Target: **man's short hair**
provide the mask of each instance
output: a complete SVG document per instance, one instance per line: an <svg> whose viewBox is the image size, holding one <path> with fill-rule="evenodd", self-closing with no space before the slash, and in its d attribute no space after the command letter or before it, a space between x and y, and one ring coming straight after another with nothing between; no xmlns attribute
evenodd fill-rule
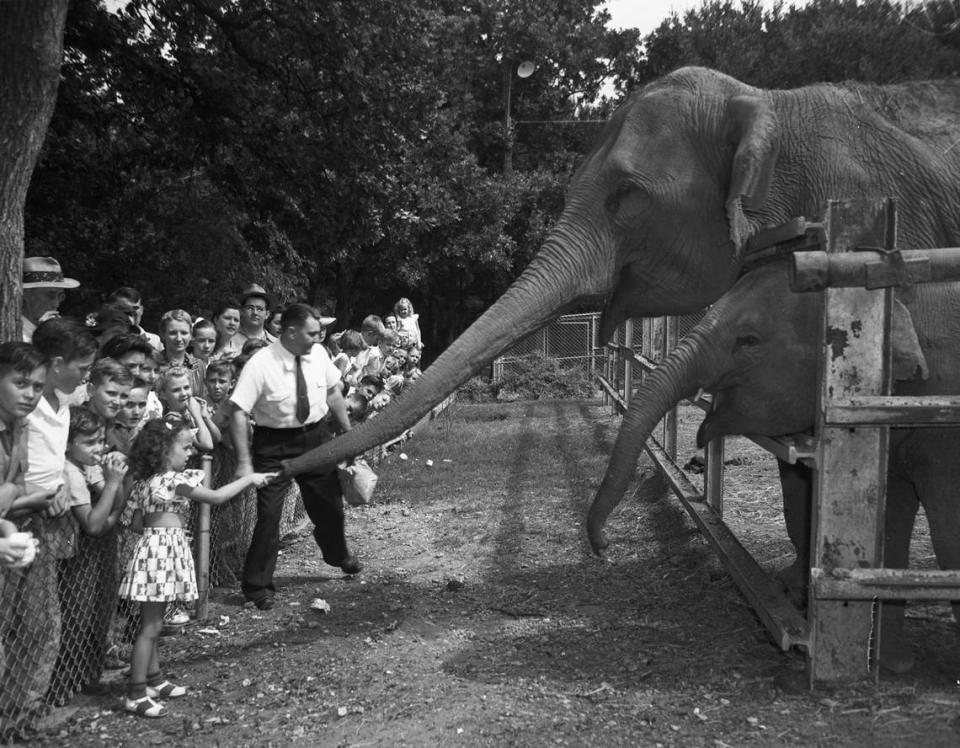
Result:
<svg viewBox="0 0 960 748"><path fill-rule="evenodd" d="M216 360L208 363L207 365L205 377L209 377L211 374L220 375L225 375L232 379L236 379L237 368L233 362L229 360Z"/></svg>
<svg viewBox="0 0 960 748"><path fill-rule="evenodd" d="M127 367L121 364L113 358L105 357L97 360L90 369L89 378L89 383L96 387L111 381L123 386L132 386L134 378Z"/></svg>
<svg viewBox="0 0 960 748"><path fill-rule="evenodd" d="M118 288L110 293L107 300L111 303L121 299L134 303L134 304L142 302L141 294L134 287L124 286Z"/></svg>
<svg viewBox="0 0 960 748"><path fill-rule="evenodd" d="M105 343L101 352L104 357L118 359L131 352L140 352L147 356L153 353L153 348L149 342L142 336L133 334L121 334L113 337Z"/></svg>
<svg viewBox="0 0 960 748"><path fill-rule="evenodd" d="M32 342L46 358L51 360L56 357L61 357L67 362L86 357L96 353L98 348L96 339L85 326L75 319L68 317L54 317L43 322L37 327L33 335Z"/></svg>
<svg viewBox="0 0 960 748"><path fill-rule="evenodd" d="M0 376L5 376L12 371L28 375L38 368L48 364L48 360L40 350L30 343L22 342L5 342L0 344Z"/></svg>
<svg viewBox="0 0 960 748"><path fill-rule="evenodd" d="M104 424L103 418L85 406L70 405L70 420L68 441L73 442L76 438L85 436L88 437L99 433Z"/></svg>
<svg viewBox="0 0 960 748"><path fill-rule="evenodd" d="M281 330L285 330L289 326L302 327L310 317L319 320L319 316L316 310L311 306L307 304L299 302L295 302L286 306L281 316Z"/></svg>

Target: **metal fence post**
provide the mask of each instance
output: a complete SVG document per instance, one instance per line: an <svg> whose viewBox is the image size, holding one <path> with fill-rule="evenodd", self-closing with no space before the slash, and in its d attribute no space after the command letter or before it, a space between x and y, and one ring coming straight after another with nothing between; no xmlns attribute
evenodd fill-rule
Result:
<svg viewBox="0 0 960 748"><path fill-rule="evenodd" d="M211 506L206 503L199 503L197 539L198 543L197 576L198 598L196 606L196 620L205 621L208 616L209 588L210 584L210 544ZM208 454L202 454L202 466L204 473L203 487L212 488L212 456Z"/></svg>

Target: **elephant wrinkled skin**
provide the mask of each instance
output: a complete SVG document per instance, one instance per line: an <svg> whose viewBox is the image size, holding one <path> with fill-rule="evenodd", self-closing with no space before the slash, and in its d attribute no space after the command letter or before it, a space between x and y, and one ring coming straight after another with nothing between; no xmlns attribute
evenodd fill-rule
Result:
<svg viewBox="0 0 960 748"><path fill-rule="evenodd" d="M717 300L739 277L746 241L759 230L781 224L797 216L818 217L829 199L896 197L898 202L898 236L904 248L960 245L960 147L960 82L949 80L897 86L817 85L789 91L761 90L704 68L682 68L638 90L616 111L573 178L564 210L536 257L499 300L445 350L412 387L373 420L285 464L289 474L328 470L339 462L400 434L499 354L575 305L602 303L601 336L605 341L623 318L694 312ZM632 406L625 419L600 490L606 504L618 502L633 474L639 451Z"/></svg>
<svg viewBox="0 0 960 748"><path fill-rule="evenodd" d="M713 405L698 431L698 444L729 434L777 436L805 431L814 427L824 294L795 294L790 292L787 262L781 261L748 273L708 311L634 396L639 403L630 422L624 424L619 438L641 446L665 411L664 404L702 389L713 394ZM960 428L891 429L888 468L884 566L906 569L910 538L919 503L927 514L936 556L941 568L960 569L960 498L955 489L960 481ZM943 395L960 393L960 283L919 285L910 304L894 303L892 340L896 377L896 395ZM808 564L810 476L800 468L788 470L785 491L788 529L804 570ZM881 664L895 671L907 670L913 662L902 636L903 606L888 602L884 607ZM603 548L602 524L621 496L600 490L590 511L588 534L596 551Z"/></svg>

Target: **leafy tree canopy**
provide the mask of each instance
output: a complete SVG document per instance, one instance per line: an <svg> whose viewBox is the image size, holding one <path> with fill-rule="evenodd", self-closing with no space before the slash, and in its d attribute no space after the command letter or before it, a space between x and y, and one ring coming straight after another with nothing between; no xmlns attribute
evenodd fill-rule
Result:
<svg viewBox="0 0 960 748"><path fill-rule="evenodd" d="M759 87L785 87L848 79L881 82L952 75L960 68L957 0L904 7L889 0L817 0L799 9L781 4L767 11L755 0L716 0L667 19L641 42L636 31L611 31L600 0L412 0L402 3L347 0L309 4L300 0L132 0L114 14L97 0L74 0L69 8L59 100L27 201L26 252L55 255L84 286L68 301L85 312L117 285L136 285L145 295L149 324L174 305L207 313L216 302L256 279L282 300L305 298L336 314L341 325L355 325L366 313L383 313L400 294L411 298L423 317L430 352L436 353L500 293L532 256L562 208L565 185L612 103L605 97L629 90L684 64L712 66ZM534 75L520 79L515 72L521 60L535 63Z"/></svg>

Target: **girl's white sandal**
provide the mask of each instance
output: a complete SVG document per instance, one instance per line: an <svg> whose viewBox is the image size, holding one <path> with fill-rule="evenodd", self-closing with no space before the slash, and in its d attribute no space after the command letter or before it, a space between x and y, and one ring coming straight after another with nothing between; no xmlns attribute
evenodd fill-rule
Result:
<svg viewBox="0 0 960 748"><path fill-rule="evenodd" d="M145 696L138 699L124 698L124 709L129 712L137 716L152 718L158 718L167 716L168 712L165 706L155 701L149 696Z"/></svg>

